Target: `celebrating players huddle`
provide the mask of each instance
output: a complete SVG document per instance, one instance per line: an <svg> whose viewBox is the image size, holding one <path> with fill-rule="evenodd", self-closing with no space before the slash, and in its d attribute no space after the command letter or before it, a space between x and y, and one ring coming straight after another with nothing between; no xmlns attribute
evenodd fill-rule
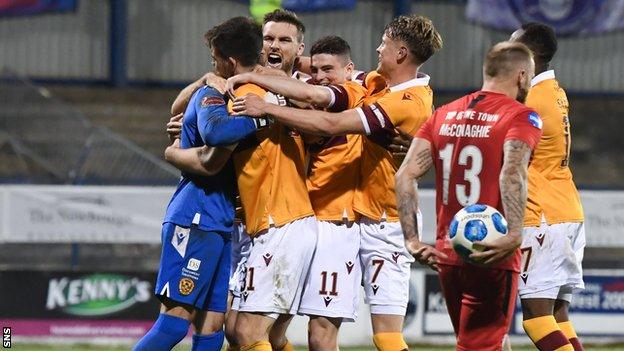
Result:
<svg viewBox="0 0 624 351"><path fill-rule="evenodd" d="M340 324L355 320L361 285L371 314L374 346L383 351L408 350L401 331L408 302L410 267L415 260L437 271L457 338L457 350L501 350L511 321L519 284L526 332L540 350L583 350L566 315L572 291L583 286L580 264L584 245L583 214L568 166L570 141L566 98L547 65L557 49L552 29L535 23L525 26L508 41L492 47L485 58L483 88L433 111L433 95L427 75L419 71L421 66L442 47L442 38L428 18L414 15L397 17L386 26L378 49L379 65L369 73L355 70L348 43L336 36L322 38L311 47L311 58L302 57L305 27L293 12L278 10L266 15L262 28L246 17L235 17L216 26L205 34L215 69L184 89L174 103L168 129L172 142L164 157L182 171L182 177L165 215L162 234L162 256L155 292L162 303L161 313L151 330L137 344L133 350L171 350L193 328L193 350L220 350L226 336L230 350L293 350L284 333L295 314L309 316L308 347L313 350L337 350ZM453 215L464 207L480 203L497 208L507 218L509 233L494 242L475 242L483 249L471 255L471 264L461 259L449 245L448 228ZM436 171L437 240L434 248L421 242L422 216L418 208L418 179L433 166ZM241 210L236 212L235 197L240 196ZM480 130L472 134L453 132L459 130Z"/></svg>

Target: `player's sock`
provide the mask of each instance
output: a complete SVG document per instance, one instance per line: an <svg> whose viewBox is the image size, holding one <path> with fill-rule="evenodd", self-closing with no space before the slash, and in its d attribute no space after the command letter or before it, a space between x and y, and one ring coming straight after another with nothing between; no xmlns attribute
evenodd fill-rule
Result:
<svg viewBox="0 0 624 351"><path fill-rule="evenodd" d="M239 349L242 351L272 351L271 345L269 341L267 340L263 340L257 342L250 345L243 346Z"/></svg>
<svg viewBox="0 0 624 351"><path fill-rule="evenodd" d="M220 331L210 334L206 335L198 334L194 334L193 339L191 351L217 351L221 350L225 337L224 333L221 329Z"/></svg>
<svg viewBox="0 0 624 351"><path fill-rule="evenodd" d="M169 351L185 337L189 329L190 322L182 318L177 317L165 314L160 314L158 318L152 327L144 337L140 339L133 349L133 351Z"/></svg>
<svg viewBox="0 0 624 351"><path fill-rule="evenodd" d="M378 333L373 335L373 341L378 351L397 351L408 350L408 346L404 340L402 333L398 332L391 333Z"/></svg>
<svg viewBox="0 0 624 351"><path fill-rule="evenodd" d="M292 344L287 340L283 347L279 350L276 351L295 351L295 350Z"/></svg>
<svg viewBox="0 0 624 351"><path fill-rule="evenodd" d="M540 351L574 351L573 347L558 326L554 316L549 315L539 317L530 319L523 321L523 327L529 337Z"/></svg>
<svg viewBox="0 0 624 351"><path fill-rule="evenodd" d="M575 351L584 351L584 349L579 339L571 322L572 321L567 321L559 323L558 324L559 327L563 333L568 339L570 343L573 347Z"/></svg>

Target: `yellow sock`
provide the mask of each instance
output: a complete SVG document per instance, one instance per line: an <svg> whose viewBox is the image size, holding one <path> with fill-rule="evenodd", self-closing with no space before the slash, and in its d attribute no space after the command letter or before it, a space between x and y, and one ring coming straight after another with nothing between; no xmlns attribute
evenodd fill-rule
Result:
<svg viewBox="0 0 624 351"><path fill-rule="evenodd" d="M286 344L282 347L280 351L295 351L295 350L292 344L287 340Z"/></svg>
<svg viewBox="0 0 624 351"><path fill-rule="evenodd" d="M373 335L373 341L378 351L397 351L408 350L408 346L404 340L402 333L398 332L391 333L378 333Z"/></svg>
<svg viewBox="0 0 624 351"><path fill-rule="evenodd" d="M584 351L584 349L582 345L579 340L571 321L567 321L559 323L558 324L558 325L562 332L566 337L572 345L575 351Z"/></svg>
<svg viewBox="0 0 624 351"><path fill-rule="evenodd" d="M553 315L547 315L523 321L523 326L526 332L529 337L540 351L574 351L574 349L566 337L559 328Z"/></svg>
<svg viewBox="0 0 624 351"><path fill-rule="evenodd" d="M257 342L250 345L243 346L239 349L242 351L272 351L271 345L269 341L265 340L263 340Z"/></svg>

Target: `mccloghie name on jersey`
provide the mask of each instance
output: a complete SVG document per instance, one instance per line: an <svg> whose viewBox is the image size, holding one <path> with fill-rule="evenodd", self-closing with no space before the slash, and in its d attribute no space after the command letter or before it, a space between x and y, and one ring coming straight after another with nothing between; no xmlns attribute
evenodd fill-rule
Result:
<svg viewBox="0 0 624 351"><path fill-rule="evenodd" d="M439 131L439 136L458 137L488 138L492 125L483 125L461 124L442 124Z"/></svg>

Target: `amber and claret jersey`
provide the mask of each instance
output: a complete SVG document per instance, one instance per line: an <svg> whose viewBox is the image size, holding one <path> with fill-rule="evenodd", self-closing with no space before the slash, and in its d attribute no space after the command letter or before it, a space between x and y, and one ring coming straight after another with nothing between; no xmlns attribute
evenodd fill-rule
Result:
<svg viewBox="0 0 624 351"><path fill-rule="evenodd" d="M383 78L375 72L367 74L362 85L365 91L377 91L373 98L363 98L358 93L358 89L347 85L340 87L331 87L334 94L334 101L331 108L338 111L352 108L356 108L364 126L366 137L362 139L362 154L360 162L359 181L355 193L353 208L359 214L374 220L399 221L395 192L395 183L394 178L398 167L392 155L387 149L398 128L413 135L424 122L431 116L433 103L433 93L428 85L430 79L427 75L420 73L415 78L392 87L386 87Z"/></svg>
<svg viewBox="0 0 624 351"><path fill-rule="evenodd" d="M461 265L466 264L454 251L448 238L448 226L454 215L463 207L477 203L489 205L504 213L501 198L499 183L500 172L503 165L504 142L508 140L519 140L534 148L540 140L542 123L537 113L524 105L502 94L484 91L478 91L452 102L439 108L417 133L417 137L430 141L436 176L436 201L437 221L436 248L448 255L449 260L441 260L442 264ZM517 250L516 254L495 266L495 268L519 271L521 251Z"/></svg>
<svg viewBox="0 0 624 351"><path fill-rule="evenodd" d="M569 115L569 104L564 90L560 87L553 71L549 70L537 75L532 81L532 86L527 97L526 105L536 111L540 116L543 122L543 134L541 140L534 150L533 157L528 170L528 199L524 226L539 226L543 217L548 224L553 224L567 222L584 222L584 216L580 198L569 167L571 141Z"/></svg>
<svg viewBox="0 0 624 351"><path fill-rule="evenodd" d="M273 225L278 227L300 218L314 215L309 199L305 183L303 140L299 134L280 123L276 122L241 141L233 153L233 158L241 202L245 217L246 230L250 236L254 236ZM254 84L246 84L239 87L234 91L237 97L252 93L264 98L268 101L275 101L275 95ZM230 100L228 107L230 113L232 104Z"/></svg>
<svg viewBox="0 0 624 351"><path fill-rule="evenodd" d="M358 215L353 208L354 197L360 174L360 159L362 152L362 136L353 134L318 139L317 143L308 146L310 165L307 181L307 185L311 202L317 219L328 221L353 221L358 219ZM349 98L340 106L333 105L327 110L335 112L373 102L385 93L385 80L376 71L367 73L359 72L352 81L330 88Z"/></svg>

